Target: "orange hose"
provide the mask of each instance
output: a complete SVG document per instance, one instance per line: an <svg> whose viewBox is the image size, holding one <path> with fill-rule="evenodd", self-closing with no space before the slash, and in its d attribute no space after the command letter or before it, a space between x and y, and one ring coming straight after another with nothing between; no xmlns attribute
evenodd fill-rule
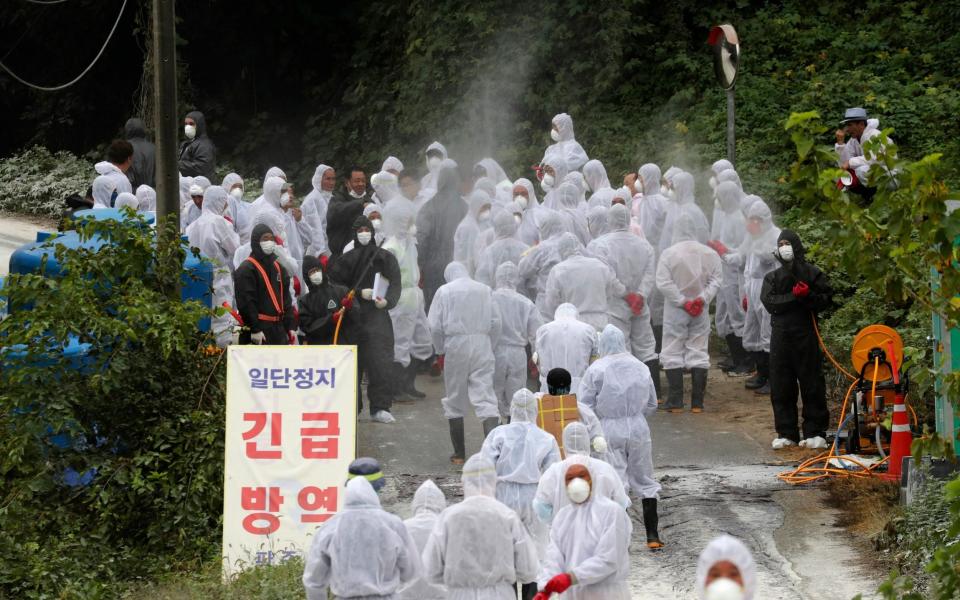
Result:
<svg viewBox="0 0 960 600"><path fill-rule="evenodd" d="M339 314L339 318L337 320L333 341L333 345L338 345L339 334L345 311L347 307L342 307L336 312ZM348 299L352 300L355 296L355 290L350 290L347 296Z"/></svg>

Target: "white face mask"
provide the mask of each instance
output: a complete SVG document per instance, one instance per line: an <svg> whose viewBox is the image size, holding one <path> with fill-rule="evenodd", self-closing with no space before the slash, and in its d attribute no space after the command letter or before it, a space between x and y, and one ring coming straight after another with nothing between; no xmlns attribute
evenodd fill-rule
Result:
<svg viewBox="0 0 960 600"><path fill-rule="evenodd" d="M372 224L375 230L379 230L383 221L380 219L373 219L375 220L371 220L371 224Z"/></svg>
<svg viewBox="0 0 960 600"><path fill-rule="evenodd" d="M260 247L264 254L268 255L272 255L274 252L276 247L276 243L271 240L266 241L260 241Z"/></svg>
<svg viewBox="0 0 960 600"><path fill-rule="evenodd" d="M349 191L349 195L353 197L354 198L361 199L365 196L364 195L363 193L358 193L351 189Z"/></svg>
<svg viewBox="0 0 960 600"><path fill-rule="evenodd" d="M289 193L284 192L281 196L281 206L284 206L288 204L290 199Z"/></svg>
<svg viewBox="0 0 960 600"><path fill-rule="evenodd" d="M584 479L578 477L571 480L567 485L567 494L572 503L581 504L589 498L590 492L590 484Z"/></svg>
<svg viewBox="0 0 960 600"><path fill-rule="evenodd" d="M550 174L544 174L543 178L541 181L541 185L544 190L552 190L554 183L554 176Z"/></svg>
<svg viewBox="0 0 960 600"><path fill-rule="evenodd" d="M235 188L230 191L230 195L236 199L238 200L242 199L243 194L243 190L240 188Z"/></svg>
<svg viewBox="0 0 960 600"><path fill-rule="evenodd" d="M559 142L560 140L560 135L559 131L555 129L551 129L550 135L552 140L555 142Z"/></svg>
<svg viewBox="0 0 960 600"><path fill-rule="evenodd" d="M310 282L315 285L320 285L323 280L323 273L320 269L310 273L309 278Z"/></svg>
<svg viewBox="0 0 960 600"><path fill-rule="evenodd" d="M745 596L743 588L738 584L732 580L727 578L720 578L713 581L710 585L706 587L704 598L707 600L743 600Z"/></svg>
<svg viewBox="0 0 960 600"><path fill-rule="evenodd" d="M193 125L185 125L184 130L185 136L189 139L194 139L196 135L196 127Z"/></svg>
<svg viewBox="0 0 960 600"><path fill-rule="evenodd" d="M793 249L791 245L779 246L778 251L780 258L787 262L792 261L794 257L794 253Z"/></svg>
<svg viewBox="0 0 960 600"><path fill-rule="evenodd" d="M484 210L479 213L477 218L479 222L483 223L489 221L490 217L490 211L488 210Z"/></svg>
<svg viewBox="0 0 960 600"><path fill-rule="evenodd" d="M417 228L415 224L408 229L409 236L416 236L417 234Z"/></svg>
<svg viewBox="0 0 960 600"><path fill-rule="evenodd" d="M522 216L520 215L514 215L515 222L519 225L522 223Z"/></svg>
<svg viewBox="0 0 960 600"><path fill-rule="evenodd" d="M358 232L357 235L357 240L361 246L365 246L369 244L372 238L373 234L370 232Z"/></svg>
<svg viewBox="0 0 960 600"><path fill-rule="evenodd" d="M433 156L427 158L426 163L427 167L430 172L434 172L439 169L439 168L443 160L438 157Z"/></svg>
<svg viewBox="0 0 960 600"><path fill-rule="evenodd" d="M521 195L518 195L514 196L514 201L523 209L527 208L528 201L526 197Z"/></svg>

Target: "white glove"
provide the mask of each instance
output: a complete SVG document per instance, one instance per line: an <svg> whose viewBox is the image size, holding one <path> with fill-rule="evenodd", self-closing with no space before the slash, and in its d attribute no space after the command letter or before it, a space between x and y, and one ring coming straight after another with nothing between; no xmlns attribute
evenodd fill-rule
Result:
<svg viewBox="0 0 960 600"><path fill-rule="evenodd" d="M266 335L262 332L251 333L251 339L250 337L252 343L258 345L262 345L265 341Z"/></svg>
<svg viewBox="0 0 960 600"><path fill-rule="evenodd" d="M299 345L299 340L297 335L295 331L288 331L288 339L290 339L290 345Z"/></svg>
<svg viewBox="0 0 960 600"><path fill-rule="evenodd" d="M537 352L533 352L532 355L532 360L534 364L539 365L539 356Z"/></svg>
<svg viewBox="0 0 960 600"><path fill-rule="evenodd" d="M597 454L605 454L608 449L608 445L604 437L598 436L592 439L592 447L593 451Z"/></svg>
<svg viewBox="0 0 960 600"><path fill-rule="evenodd" d="M385 299L379 298L374 301L375 307L379 309L383 309L387 306L387 302Z"/></svg>
<svg viewBox="0 0 960 600"><path fill-rule="evenodd" d="M740 254L736 252L727 252L722 258L723 261L731 265L735 265L739 264L740 260Z"/></svg>
<svg viewBox="0 0 960 600"><path fill-rule="evenodd" d="M373 290L370 288L366 288L361 291L361 295L362 299L367 300L371 300L373 297Z"/></svg>

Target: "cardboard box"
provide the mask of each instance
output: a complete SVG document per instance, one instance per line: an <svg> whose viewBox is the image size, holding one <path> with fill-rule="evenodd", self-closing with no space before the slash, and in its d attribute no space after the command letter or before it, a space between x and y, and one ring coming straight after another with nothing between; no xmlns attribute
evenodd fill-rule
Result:
<svg viewBox="0 0 960 600"><path fill-rule="evenodd" d="M565 426L573 421L580 421L576 394L554 396L545 394L538 400L538 407L537 426L554 436L565 459L566 455L563 446L562 433Z"/></svg>

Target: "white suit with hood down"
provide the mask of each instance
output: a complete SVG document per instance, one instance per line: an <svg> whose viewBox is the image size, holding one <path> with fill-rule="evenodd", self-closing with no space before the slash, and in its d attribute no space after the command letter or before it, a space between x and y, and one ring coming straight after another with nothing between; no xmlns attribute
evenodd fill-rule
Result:
<svg viewBox="0 0 960 600"><path fill-rule="evenodd" d="M199 249L202 255L211 260L214 266L213 281L213 308L221 307L224 302L234 306L233 265L233 258L239 246L239 238L223 214L227 207L227 193L221 186L210 186L205 190L201 216L188 227L186 232L190 245ZM233 316L228 313L224 315L213 317L211 326L219 346L224 347L229 344L232 335L231 330L235 324Z"/></svg>
<svg viewBox="0 0 960 600"><path fill-rule="evenodd" d="M696 240L698 227L691 215L683 213L678 218L673 229L673 244L661 254L656 274L656 283L664 298L663 339L659 362L664 370L684 368L709 368L708 345L710 330L709 305L719 290L722 280L721 260L714 250ZM702 312L694 318L685 309L686 302L698 299L703 299Z"/></svg>
<svg viewBox="0 0 960 600"><path fill-rule="evenodd" d="M395 200L386 205L382 210L382 229L385 239L382 248L394 255L400 268L402 289L400 297L395 307L389 310L394 332L394 361L405 367L410 364L411 357L422 360L428 359L433 354L432 339L426 316L423 291L419 286L420 276L416 238L410 232L415 223L416 213L412 203L408 201L401 202Z"/></svg>
<svg viewBox="0 0 960 600"><path fill-rule="evenodd" d="M773 253L777 250L777 241L781 230L773 224L772 214L765 201L757 199L749 208L747 214L747 222L752 218L760 219L760 228L756 235L747 233L742 244L736 251L726 255L725 261L737 267L743 264L743 286L741 290L741 297L747 297L747 306L742 335L744 349L753 352L769 352L772 329L770 314L763 305L760 298L763 281L766 274L775 270L781 265Z"/></svg>
<svg viewBox="0 0 960 600"><path fill-rule="evenodd" d="M357 477L347 483L343 510L317 529L306 557L303 579L307 600L327 600L328 587L336 598L369 599L398 599L400 590L422 576L422 563L418 549L403 523L399 518L383 510L376 492L365 478Z"/></svg>
<svg viewBox="0 0 960 600"><path fill-rule="evenodd" d="M495 499L497 476L495 465L480 454L475 454L466 461L462 473L465 500L444 510L431 534L423 553L425 578L432 583L446 586L449 600L516 600L516 583L529 583L535 579L538 567L535 545L517 514L511 509Z"/></svg>
<svg viewBox="0 0 960 600"><path fill-rule="evenodd" d="M533 302L516 291L518 276L517 266L511 262L505 262L498 267L495 275L496 287L493 293L493 301L497 305L501 320L501 334L494 348L495 361L494 386L501 417L506 418L510 413L510 402L515 392L525 386L527 377L527 364L526 345L530 346L532 352L536 350L536 334L542 323L539 312Z"/></svg>
<svg viewBox="0 0 960 600"><path fill-rule="evenodd" d="M493 300L490 288L471 279L462 264L452 261L445 270L444 277L447 283L438 289L429 310L428 319L436 353L445 356L445 364L443 373L446 396L442 401L445 417L449 419L463 417L469 404L473 404L476 415L481 419L500 417L493 389L494 358L493 351L501 332L500 312Z"/></svg>
<svg viewBox="0 0 960 600"><path fill-rule="evenodd" d="M534 506L542 520L549 524L560 510L571 503L566 490L565 476L568 468L575 464L581 464L587 467L593 479L593 492L609 498L625 509L632 505L619 476L611 464L603 460L591 457L591 437L586 425L578 420L566 425L562 433L564 460L551 465L539 480L534 502Z"/></svg>
<svg viewBox="0 0 960 600"><path fill-rule="evenodd" d="M611 463L617 471L624 485L642 498L657 498L661 486L653 479L652 441L646 417L657 410L656 392L648 367L628 352L622 331L609 324L601 334L599 344L600 358L587 369L580 382L578 390L578 403L590 409L599 420L611 457Z"/></svg>
<svg viewBox="0 0 960 600"><path fill-rule="evenodd" d="M610 232L593 241L587 248L588 252L602 260L612 271L628 293L638 293L644 300L644 306L639 315L634 315L627 301L622 297L609 298L609 321L621 329L630 342L630 349L634 356L644 362L656 359L655 341L651 325L649 299L655 287L656 257L652 246L646 240L629 232L630 216L625 206L615 205L609 209L608 220Z"/></svg>
<svg viewBox="0 0 960 600"><path fill-rule="evenodd" d="M589 159L584 149L575 139L573 121L571 116L565 113L561 113L554 116L551 123L556 127L559 133L559 139L547 148L544 155L544 161L551 157L557 157L564 161L568 172L579 170L587 163Z"/></svg>
<svg viewBox="0 0 960 600"><path fill-rule="evenodd" d="M416 545L418 551L422 553L441 513L447 508L446 499L442 491L432 480L428 479L415 492L411 505L412 516L404 521L404 525ZM409 587L403 590L400 595L401 600L442 600L448 597L445 586L432 584L421 578Z"/></svg>
<svg viewBox="0 0 960 600"><path fill-rule="evenodd" d="M547 393L546 375L554 368L563 368L571 374L571 390L577 390L582 376L590 363L590 359L597 354L598 337L595 327L580 320L576 306L566 302L556 308L553 321L545 323L537 331L536 342L539 364L541 391Z"/></svg>
<svg viewBox="0 0 960 600"><path fill-rule="evenodd" d="M547 281L545 303L546 311L553 312L561 303L570 303L577 307L580 319L589 324L599 331L608 323L610 302L621 301L626 292L624 285L618 280L613 270L597 258L582 256L580 243L571 234L563 234L557 246L561 261L551 271Z"/></svg>
<svg viewBox="0 0 960 600"><path fill-rule="evenodd" d="M528 246L516 238L517 225L513 214L507 210L499 210L493 218L493 230L497 238L482 250L478 258L475 279L493 288L496 270L502 264L508 262L519 264L521 258L529 248Z"/></svg>
<svg viewBox="0 0 960 600"><path fill-rule="evenodd" d="M497 476L496 499L515 511L537 545L538 557L542 557L547 541L546 527L536 516L533 505L538 483L544 472L553 464L561 460L559 448L554 437L536 425L537 401L532 392L522 387L514 393L510 405L511 423L494 428L483 442L481 454L495 464Z"/></svg>

